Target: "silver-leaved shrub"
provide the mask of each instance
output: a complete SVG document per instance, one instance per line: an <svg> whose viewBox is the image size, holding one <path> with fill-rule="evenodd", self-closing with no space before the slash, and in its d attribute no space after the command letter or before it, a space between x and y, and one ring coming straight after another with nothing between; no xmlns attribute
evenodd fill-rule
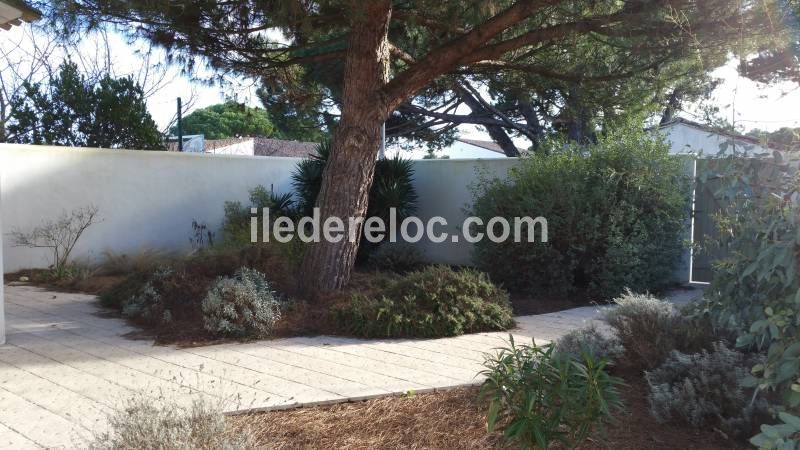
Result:
<svg viewBox="0 0 800 450"><path fill-rule="evenodd" d="M242 266L232 277L221 277L212 285L202 303L202 308L205 329L214 334L223 336L244 337L258 337L270 335L276 322L280 319L282 302L277 293L273 291L263 273Z"/></svg>
<svg viewBox="0 0 800 450"><path fill-rule="evenodd" d="M649 398L651 413L660 422L684 422L695 427L718 427L731 434L747 437L757 428L758 420L766 417L767 403L759 398L753 401L752 390L742 386L742 381L749 373L752 360L751 356L729 348L721 342L714 345L711 351L704 350L699 353L687 354L674 350L664 363L655 369L646 373L646 377L649 387Z"/></svg>
<svg viewBox="0 0 800 450"><path fill-rule="evenodd" d="M594 359L599 361L603 360L613 364L624 352L624 348L621 343L620 340L612 330L600 330L595 324L571 331L557 340L554 346L557 354L570 356L574 359L580 359L584 354L588 354Z"/></svg>

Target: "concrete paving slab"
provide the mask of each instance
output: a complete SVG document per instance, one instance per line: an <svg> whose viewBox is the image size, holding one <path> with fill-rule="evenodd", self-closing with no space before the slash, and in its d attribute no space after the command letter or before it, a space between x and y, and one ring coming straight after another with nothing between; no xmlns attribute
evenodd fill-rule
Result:
<svg viewBox="0 0 800 450"><path fill-rule="evenodd" d="M126 404L133 397L145 395L157 404L171 402L184 407L201 398L225 405L226 411L258 410L351 401L411 391L426 391L480 383L484 355L508 344L509 332L479 333L450 338L426 340L389 339L367 340L326 336L295 338L189 348L155 346L151 340L133 339L127 334L137 330L121 319L105 317L97 307L95 297L83 294L50 292L36 287L14 285L5 287L7 344L0 347L0 448L77 448L93 435L106 431L108 414ZM515 318L519 327L511 331L516 342L528 344L533 337L541 344L596 321L599 311L598 307L584 307L555 313ZM682 291L674 296L681 303L699 294L694 291Z"/></svg>

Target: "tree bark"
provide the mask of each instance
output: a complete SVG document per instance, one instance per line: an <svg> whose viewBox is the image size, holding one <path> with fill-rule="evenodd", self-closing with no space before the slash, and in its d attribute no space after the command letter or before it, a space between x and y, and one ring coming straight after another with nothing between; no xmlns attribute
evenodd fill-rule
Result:
<svg viewBox="0 0 800 450"><path fill-rule="evenodd" d="M498 125L484 125L492 140L500 146L504 152L506 156L513 157L520 157L519 151L503 128ZM465 89L459 89L461 98L471 111L470 116L490 116L493 114L485 110L480 102L469 92Z"/></svg>
<svg viewBox="0 0 800 450"><path fill-rule="evenodd" d="M6 103L4 95L1 91L0 94L0 143L6 142L6 127L8 120L6 113Z"/></svg>
<svg viewBox="0 0 800 450"><path fill-rule="evenodd" d="M372 184L380 138L381 125L388 115L386 100L381 91L388 81L389 55L388 28L391 15L391 0L373 0L363 3L360 11L354 11L345 62L342 102L342 116L333 137L331 154L323 174L322 185L317 201L322 221L330 217L337 217L343 220L346 230L343 239L338 242L329 242L324 239L310 245L305 254L300 269L301 289L312 298L323 293L341 288L349 282L361 235L361 226L357 224L354 231L349 229L349 218L364 218L367 210L369 190ZM349 236L352 232L356 239L351 243Z"/></svg>
<svg viewBox="0 0 800 450"><path fill-rule="evenodd" d="M544 130L542 126L537 113L531 101L520 101L519 103L520 109L526 121L527 127L531 130L532 134L535 138L531 139L532 145L532 150L535 152L539 150L544 134Z"/></svg>
<svg viewBox="0 0 800 450"><path fill-rule="evenodd" d="M672 121L675 115L680 109L682 101L682 91L677 88L672 91L672 92L667 99L666 106L665 104L664 109L660 123L660 125L664 125Z"/></svg>

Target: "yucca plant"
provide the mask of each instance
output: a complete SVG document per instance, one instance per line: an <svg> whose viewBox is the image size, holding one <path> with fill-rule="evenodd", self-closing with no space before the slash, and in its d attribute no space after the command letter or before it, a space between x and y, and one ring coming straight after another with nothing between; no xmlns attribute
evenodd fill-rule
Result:
<svg viewBox="0 0 800 450"><path fill-rule="evenodd" d="M392 158L379 160L376 166L374 179L369 198L368 214L370 217L375 216L383 218L385 222L388 222L390 208L396 208L398 221L415 214L418 197L413 186L413 166L411 161L400 157L397 155Z"/></svg>
<svg viewBox="0 0 800 450"><path fill-rule="evenodd" d="M292 175L292 184L298 197L298 205L301 213L307 216L311 216L321 187L322 177L323 172L331 152L331 142L326 140L318 145L315 152L298 164L295 171Z"/></svg>
<svg viewBox="0 0 800 450"><path fill-rule="evenodd" d="M390 209L395 208L397 212L397 220L401 221L414 214L416 210L418 197L413 186L413 165L411 161L397 156L392 158L379 160L376 165L374 180L369 195L369 203L366 217L379 217L388 223ZM323 172L333 149L329 141L325 141L317 146L316 152L298 164L296 169L292 176L292 183L298 198L299 211L306 216L311 216L321 187ZM372 248L367 242L363 242L362 249Z"/></svg>

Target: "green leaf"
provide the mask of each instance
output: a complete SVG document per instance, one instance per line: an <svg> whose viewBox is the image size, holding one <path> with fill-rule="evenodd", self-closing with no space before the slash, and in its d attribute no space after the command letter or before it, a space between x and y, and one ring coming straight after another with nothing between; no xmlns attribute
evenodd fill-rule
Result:
<svg viewBox="0 0 800 450"><path fill-rule="evenodd" d="M762 433L754 436L750 439L750 443L759 448L764 448L768 446L772 441L772 440Z"/></svg>
<svg viewBox="0 0 800 450"><path fill-rule="evenodd" d="M785 423L794 427L794 429L800 431L800 417L791 414L786 412L779 412L778 415L781 420Z"/></svg>
<svg viewBox="0 0 800 450"><path fill-rule="evenodd" d="M487 414L487 426L488 432L493 432L495 429L499 413L501 407L500 402L494 400L490 402L489 410Z"/></svg>

